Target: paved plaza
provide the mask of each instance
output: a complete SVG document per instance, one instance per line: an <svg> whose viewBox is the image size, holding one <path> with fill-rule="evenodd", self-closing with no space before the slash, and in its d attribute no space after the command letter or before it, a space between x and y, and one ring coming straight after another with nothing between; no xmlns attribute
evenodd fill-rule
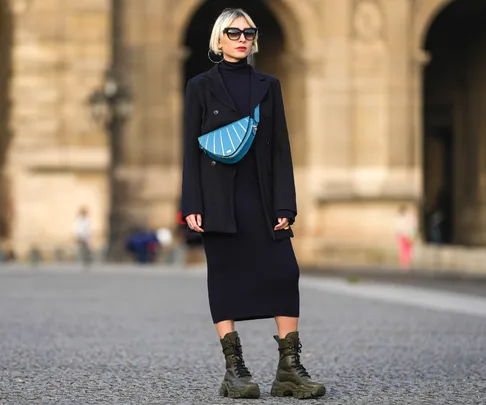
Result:
<svg viewBox="0 0 486 405"><path fill-rule="evenodd" d="M234 400L217 396L224 369L224 358L209 314L204 268L187 269L125 266L119 267L95 267L89 272L73 266L32 269L0 266L0 404L293 404L300 401L292 398L278 399L269 394L277 363L277 346L272 336L276 330L273 320L262 320L236 324L242 340L246 363L261 386L262 396L259 400ZM326 382L328 392L324 398L306 401L311 404L422 404L445 405L486 404L486 297L479 294L423 286L364 281L351 283L343 279L304 275L301 279L301 337L304 342L302 361L314 379Z"/></svg>

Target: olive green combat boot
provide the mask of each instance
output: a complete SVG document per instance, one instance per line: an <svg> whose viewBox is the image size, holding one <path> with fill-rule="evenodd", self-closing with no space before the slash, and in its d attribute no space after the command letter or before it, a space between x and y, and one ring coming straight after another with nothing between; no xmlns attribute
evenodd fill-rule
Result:
<svg viewBox="0 0 486 405"><path fill-rule="evenodd" d="M292 396L296 398L303 399L320 397L325 394L326 390L324 385L313 381L300 361L300 354L302 346L300 341L298 332L289 332L285 338L281 339L277 336L273 336L278 343L280 355L276 377L273 383L271 391L271 395L281 397L288 396Z"/></svg>
<svg viewBox="0 0 486 405"><path fill-rule="evenodd" d="M225 397L238 398L259 398L260 394L260 390L258 385L252 381L252 376L248 369L245 365L242 354L242 348L238 334L236 331L234 331L225 335L223 339L220 340L226 360L226 373L220 389L220 395Z"/></svg>

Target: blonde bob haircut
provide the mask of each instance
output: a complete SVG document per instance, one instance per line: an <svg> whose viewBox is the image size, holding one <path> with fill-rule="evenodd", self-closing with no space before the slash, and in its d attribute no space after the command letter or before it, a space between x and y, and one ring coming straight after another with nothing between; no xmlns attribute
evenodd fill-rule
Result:
<svg viewBox="0 0 486 405"><path fill-rule="evenodd" d="M246 19L248 23L251 28L257 28L255 24L249 15L243 10L239 8L227 8L222 12L216 20L214 24L210 38L209 47L212 52L218 55L222 55L222 51L219 47L221 39L223 35L223 30L229 27L232 22L237 18L242 17ZM256 36L252 43L252 47L250 53L252 55L258 52L258 32Z"/></svg>

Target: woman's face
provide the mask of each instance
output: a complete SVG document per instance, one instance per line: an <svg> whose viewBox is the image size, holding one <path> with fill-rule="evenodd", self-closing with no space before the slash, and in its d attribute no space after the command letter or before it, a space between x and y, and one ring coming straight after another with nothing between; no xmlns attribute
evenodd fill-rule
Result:
<svg viewBox="0 0 486 405"><path fill-rule="evenodd" d="M226 33L223 33L220 45L224 56L224 59L230 62L237 62L242 59L246 58L250 54L252 47L252 41L246 39L242 32L239 37L239 38L235 40L231 40ZM228 28L236 28L242 30L249 28L251 28L247 21L244 17L238 17L232 22Z"/></svg>

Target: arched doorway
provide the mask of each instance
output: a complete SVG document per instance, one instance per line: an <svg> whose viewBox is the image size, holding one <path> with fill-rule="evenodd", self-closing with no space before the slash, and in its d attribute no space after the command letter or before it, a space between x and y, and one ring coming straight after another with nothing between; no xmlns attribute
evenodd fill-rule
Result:
<svg viewBox="0 0 486 405"><path fill-rule="evenodd" d="M8 179L5 170L8 147L11 140L11 133L9 129L9 116L10 110L9 87L11 72L12 25L11 17L7 2L2 1L0 4L0 97L0 242L8 238L10 230L9 228L11 211L9 202Z"/></svg>
<svg viewBox="0 0 486 405"><path fill-rule="evenodd" d="M303 165L305 161L304 151L305 139L305 123L302 119L305 106L304 81L301 61L293 57L299 49L300 43L300 34L298 24L293 21L292 14L283 4L279 5L282 12L280 17L286 19L286 26L293 26L293 32L288 33L275 14L275 10L268 7L266 1L258 0L246 0L243 5L244 10L252 17L260 32L259 41L260 52L254 56L252 63L257 70L276 76L281 81L286 107L287 119L290 131L294 163L295 166ZM241 2L230 0L206 0L194 13L187 27L184 42L188 54L184 65L183 88L188 80L198 74L209 69L215 65L208 58L208 43L213 23L222 10L229 7L241 7ZM276 3L271 1L270 6ZM292 142L294 138L299 140Z"/></svg>
<svg viewBox="0 0 486 405"><path fill-rule="evenodd" d="M484 161L485 153L480 149L485 147L486 127L484 111L486 106L486 27L483 23L486 19L486 3L482 1L456 0L444 8L437 16L431 25L425 39L424 47L431 59L424 72L423 96L424 138L423 150L424 174L424 194L426 203L425 218L426 240L430 242L471 245L479 244L484 237L480 235L478 219L481 215L481 199L480 174L485 165Z"/></svg>

